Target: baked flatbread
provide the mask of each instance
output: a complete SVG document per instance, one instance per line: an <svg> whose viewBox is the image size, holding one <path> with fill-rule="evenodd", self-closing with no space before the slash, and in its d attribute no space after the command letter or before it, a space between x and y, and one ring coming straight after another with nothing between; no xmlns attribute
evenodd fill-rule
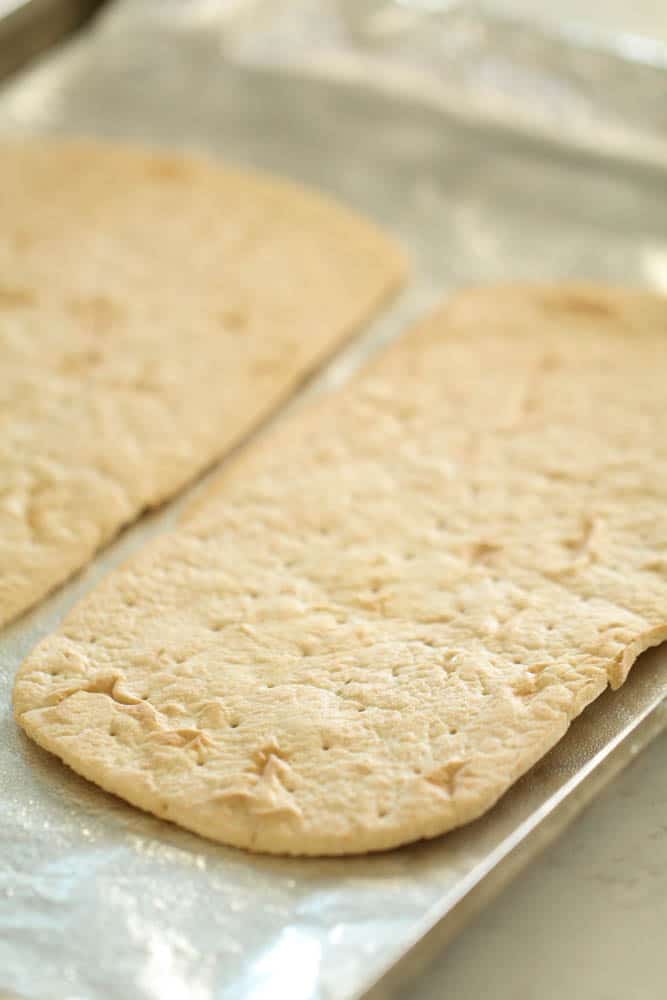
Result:
<svg viewBox="0 0 667 1000"><path fill-rule="evenodd" d="M639 653L667 637L667 299L592 288L516 288L463 293L394 346L351 386L268 432L261 446L248 448L215 492L173 533L150 544L128 567L114 573L71 614L59 633L43 642L20 669L15 694L16 717L32 737L85 776L140 807L213 839L267 853L332 854L373 851L440 834L480 815L564 734L571 720L609 684L619 687Z"/></svg>
<svg viewBox="0 0 667 1000"><path fill-rule="evenodd" d="M89 560L95 551L144 509L160 503L240 439L283 400L298 383L377 308L402 279L404 267L398 248L372 225L330 201L278 181L225 169L204 160L78 142L2 146L0 157L0 625L20 613Z"/></svg>

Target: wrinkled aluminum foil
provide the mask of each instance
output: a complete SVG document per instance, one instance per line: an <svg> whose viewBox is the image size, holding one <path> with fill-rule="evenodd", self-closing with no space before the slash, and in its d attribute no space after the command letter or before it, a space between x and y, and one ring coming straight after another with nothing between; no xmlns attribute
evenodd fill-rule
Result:
<svg viewBox="0 0 667 1000"><path fill-rule="evenodd" d="M424 33L413 13L406 32L388 4L375 4L393 41L382 55L355 26L350 4L321 3L319 31L313 4L261 4L125 0L116 4L85 34L0 90L0 133L100 134L219 152L231 160L267 168L329 191L384 223L401 237L413 256L415 281L395 307L306 391L326 391L423 309L457 285L515 278L590 278L667 289L667 210L659 118L651 123L651 144L629 143L638 122L616 122L619 155L633 144L635 164L585 155L576 140L548 145L546 127L527 135L518 86L500 119L473 84L477 112L451 76L444 101L441 82L426 74L418 92L390 70L398 56L418 64ZM662 703L667 687L667 655L659 650L644 657L621 692L606 694L579 718L561 744L481 821L435 842L369 858L315 861L262 858L214 845L135 810L85 782L23 737L10 716L11 680L22 657L106 571L174 521L184 497L127 531L75 580L0 636L0 991L29 1000L274 1000L344 1000L361 995L390 967L403 960L381 983L389 992L409 953L419 962L459 926L465 915L568 820L667 720ZM472 77L493 81L497 63L483 62L498 43L489 22L479 21ZM566 89L554 90L557 67L549 61L542 82L546 117L567 116ZM595 95L589 93L587 145L595 145ZM601 146L607 148L606 111L601 111ZM328 49L326 60L311 59L317 44ZM585 72L587 55L580 50L571 56Z"/></svg>

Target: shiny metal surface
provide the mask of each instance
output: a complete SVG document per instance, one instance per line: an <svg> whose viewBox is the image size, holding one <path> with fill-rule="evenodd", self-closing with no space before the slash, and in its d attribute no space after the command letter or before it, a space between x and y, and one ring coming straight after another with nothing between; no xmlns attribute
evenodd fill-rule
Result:
<svg viewBox="0 0 667 1000"><path fill-rule="evenodd" d="M210 844L133 809L89 785L29 742L15 726L9 708L12 677L23 656L104 573L172 521L187 496L130 529L75 580L0 636L0 989L28 1000L208 1000L263 999L348 1000L374 987L373 996L389 996L402 975L412 974L492 891L579 810L601 785L666 724L667 654L660 650L642 657L622 691L606 694L585 712L558 747L513 789L485 819L440 840L382 856L324 861L267 859ZM119 2L88 34L0 91L0 133L100 134L218 151L227 158L280 172L336 194L398 232L413 255L415 281L393 310L307 390L325 391L423 309L457 285L506 279L584 277L667 289L666 174L546 145L511 131L474 126L430 103L386 88L381 80L308 79L231 56L224 25L210 16L170 17L153 3Z"/></svg>
<svg viewBox="0 0 667 1000"><path fill-rule="evenodd" d="M0 0L0 79L15 71L38 54L69 35L91 16L104 0Z"/></svg>

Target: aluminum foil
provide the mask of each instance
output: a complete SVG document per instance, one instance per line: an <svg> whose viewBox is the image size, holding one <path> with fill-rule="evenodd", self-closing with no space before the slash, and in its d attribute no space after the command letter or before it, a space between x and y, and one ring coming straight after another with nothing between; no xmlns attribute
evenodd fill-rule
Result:
<svg viewBox="0 0 667 1000"><path fill-rule="evenodd" d="M417 963L460 924L464 916L579 809L603 782L667 722L660 705L667 688L667 656L658 651L644 657L621 692L602 696L573 726L563 742L481 821L435 842L375 857L325 861L269 859L214 845L139 812L85 782L27 740L14 724L9 707L13 674L24 655L102 575L175 519L185 497L130 529L75 580L0 636L0 990L30 1000L274 1000L343 1000L362 995L380 977L375 995L390 995L409 953ZM264 167L329 191L395 230L412 254L415 280L395 308L309 388L325 392L416 314L457 285L506 279L583 277L667 289L667 209L664 173L655 167L630 166L480 123L410 90L400 90L385 61L363 77L309 70L304 59L277 66L265 39L281 36L279 4L273 21L263 6L253 34L243 4L124 0L82 37L0 91L1 133L86 133L215 150L232 160ZM335 42L339 52L356 42L339 30ZM297 53L294 18L285 50ZM397 973L380 978L401 959Z"/></svg>

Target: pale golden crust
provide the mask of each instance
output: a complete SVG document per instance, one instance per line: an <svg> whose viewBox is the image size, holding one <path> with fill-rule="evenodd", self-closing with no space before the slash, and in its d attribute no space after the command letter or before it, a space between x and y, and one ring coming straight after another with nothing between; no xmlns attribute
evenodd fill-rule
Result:
<svg viewBox="0 0 667 1000"><path fill-rule="evenodd" d="M667 360L667 303L658 297L592 288L503 288L462 294L393 347L348 389L281 424L253 449L178 531L151 544L130 566L110 576L22 666L14 695L17 717L32 737L87 777L142 807L214 839L268 853L333 854L378 850L444 832L481 814L566 731L569 722L610 683L618 687L640 651L667 638L667 409L663 386Z"/></svg>
<svg viewBox="0 0 667 1000"><path fill-rule="evenodd" d="M270 179L225 169L209 161L82 142L3 146L0 163L0 625L20 613L81 566L126 523L171 494L229 448L278 405L302 379L374 311L402 279L404 267L398 248L372 225L326 199Z"/></svg>

